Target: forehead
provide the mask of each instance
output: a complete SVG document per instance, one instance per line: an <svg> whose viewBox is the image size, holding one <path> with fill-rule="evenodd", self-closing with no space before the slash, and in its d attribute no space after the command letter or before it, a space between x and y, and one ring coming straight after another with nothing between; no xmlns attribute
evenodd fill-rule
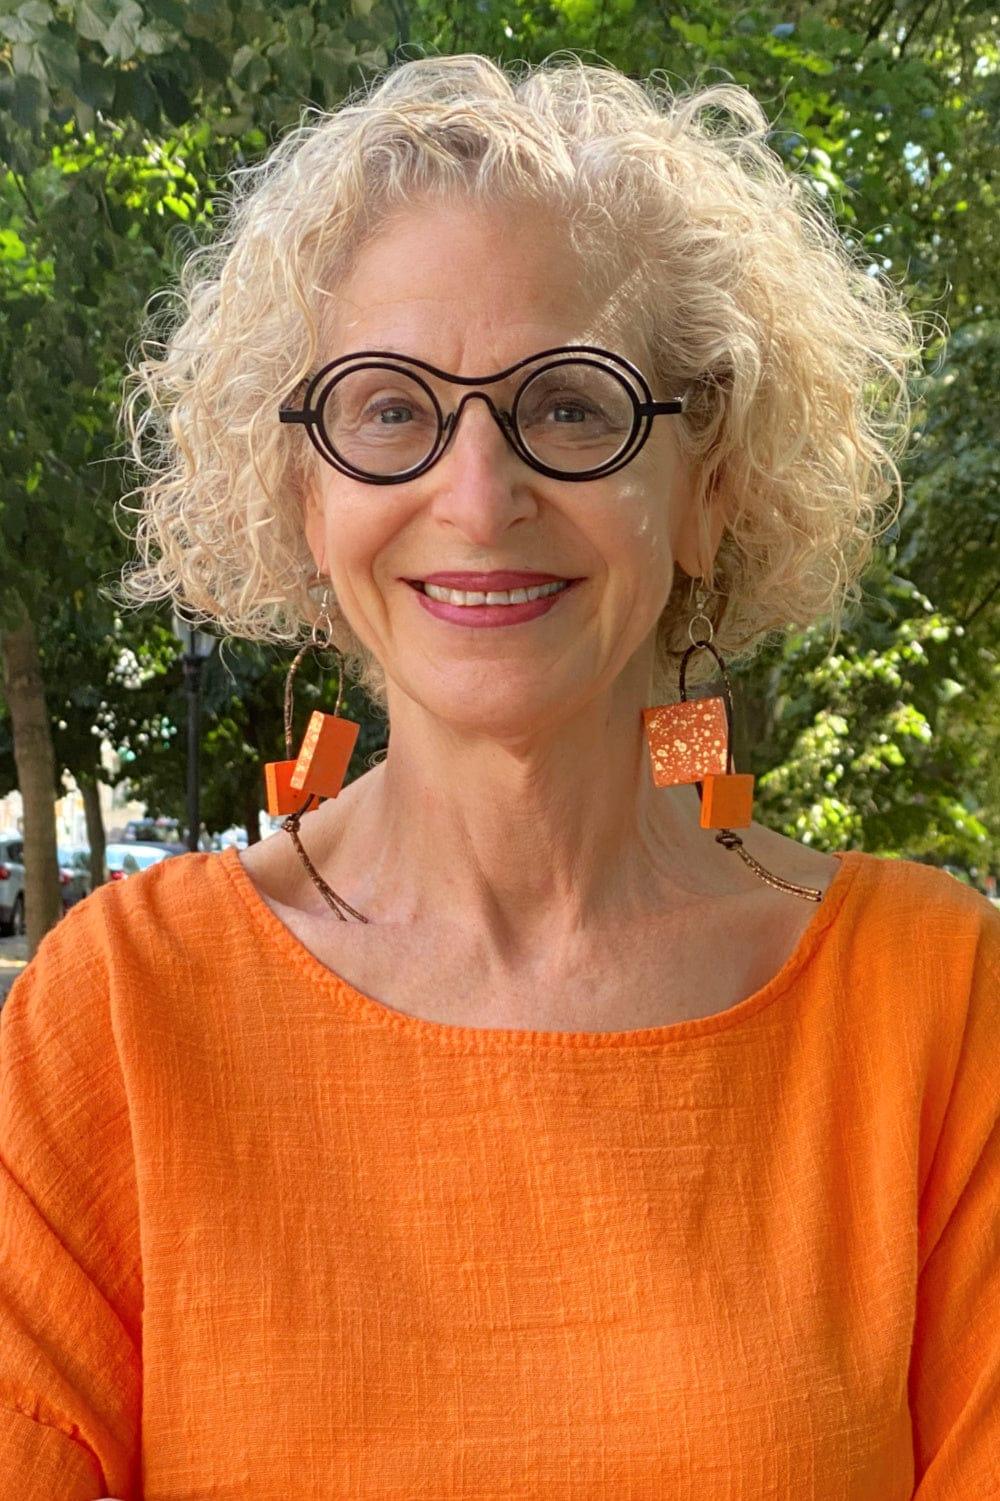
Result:
<svg viewBox="0 0 1000 1501"><path fill-rule="evenodd" d="M432 202L402 210L384 223L358 252L347 274L326 292L323 346L327 360L361 349L385 349L419 358L458 374L496 371L540 350L568 344L595 344L641 361L643 350L629 334L628 289L621 277L609 274L610 262L587 262L574 248L566 225L550 210Z"/></svg>

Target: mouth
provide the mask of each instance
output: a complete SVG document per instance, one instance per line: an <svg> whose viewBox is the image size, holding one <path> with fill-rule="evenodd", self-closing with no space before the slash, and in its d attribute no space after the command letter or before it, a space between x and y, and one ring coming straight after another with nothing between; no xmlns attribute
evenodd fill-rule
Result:
<svg viewBox="0 0 1000 1501"><path fill-rule="evenodd" d="M585 580L557 580L552 583L528 590L522 587L513 591L479 591L463 594L431 584L423 586L420 581L406 581L420 597L420 608L437 619L453 626L473 627L478 629L524 625L559 610L559 601Z"/></svg>
<svg viewBox="0 0 1000 1501"><path fill-rule="evenodd" d="M473 610L485 607L499 607L512 608L569 592L584 579L559 579L539 585L520 585L515 588L469 589L462 590L426 583L420 580L402 580L415 591L434 601Z"/></svg>

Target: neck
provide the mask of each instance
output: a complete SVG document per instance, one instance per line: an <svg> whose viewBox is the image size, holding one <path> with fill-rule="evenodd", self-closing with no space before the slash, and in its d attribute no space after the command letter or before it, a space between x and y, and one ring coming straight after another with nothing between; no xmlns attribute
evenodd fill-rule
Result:
<svg viewBox="0 0 1000 1501"><path fill-rule="evenodd" d="M658 789L652 782L640 709L650 698L616 691L544 726L533 723L530 737L477 723L475 732L459 730L409 700L395 707L387 760L348 787L318 815L310 849L326 879L374 924L457 929L479 935L485 948L511 967L538 954L554 955L596 938L647 924L720 889L733 867L699 823L699 802L694 785Z"/></svg>

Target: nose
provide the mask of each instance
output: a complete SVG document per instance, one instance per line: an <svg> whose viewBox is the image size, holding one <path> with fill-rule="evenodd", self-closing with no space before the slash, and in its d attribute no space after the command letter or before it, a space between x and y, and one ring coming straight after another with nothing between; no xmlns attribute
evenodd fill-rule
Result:
<svg viewBox="0 0 1000 1501"><path fill-rule="evenodd" d="M440 458L460 441L458 428L472 429L472 441L479 447L485 442L494 446L498 443L509 452L514 452L508 437L509 414L498 407L494 400L484 392L473 392L464 395L450 417L448 435ZM470 439L466 433L466 443ZM477 401L480 405L474 406Z"/></svg>
<svg viewBox="0 0 1000 1501"><path fill-rule="evenodd" d="M500 483L508 489L531 468L525 465L508 437L504 424L506 414L492 406L489 398L483 393L474 392L464 397L451 416L445 443L432 470L445 465L449 473L480 487Z"/></svg>
<svg viewBox="0 0 1000 1501"><path fill-rule="evenodd" d="M469 393L454 413L446 443L436 462L424 478L434 498L435 509L448 515L469 533L484 531L480 541L488 540L485 534L497 524L506 525L512 518L512 508L521 513L527 503L530 508L532 470L521 459L507 439L501 424L483 394Z"/></svg>

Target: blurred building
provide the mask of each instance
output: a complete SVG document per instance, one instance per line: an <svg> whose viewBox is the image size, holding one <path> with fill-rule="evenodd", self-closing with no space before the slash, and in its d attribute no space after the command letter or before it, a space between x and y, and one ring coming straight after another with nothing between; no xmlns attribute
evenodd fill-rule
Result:
<svg viewBox="0 0 1000 1501"><path fill-rule="evenodd" d="M67 774L63 778L64 795L56 801L57 844L72 846L85 846L89 843L82 795L73 778ZM145 816L145 804L129 797L127 781L115 786L99 783L99 795L106 837L110 841L120 838L129 820ZM23 832L23 810L20 792L15 789L0 800L0 830ZM109 771L116 770L116 756L106 741L102 746L102 762Z"/></svg>

